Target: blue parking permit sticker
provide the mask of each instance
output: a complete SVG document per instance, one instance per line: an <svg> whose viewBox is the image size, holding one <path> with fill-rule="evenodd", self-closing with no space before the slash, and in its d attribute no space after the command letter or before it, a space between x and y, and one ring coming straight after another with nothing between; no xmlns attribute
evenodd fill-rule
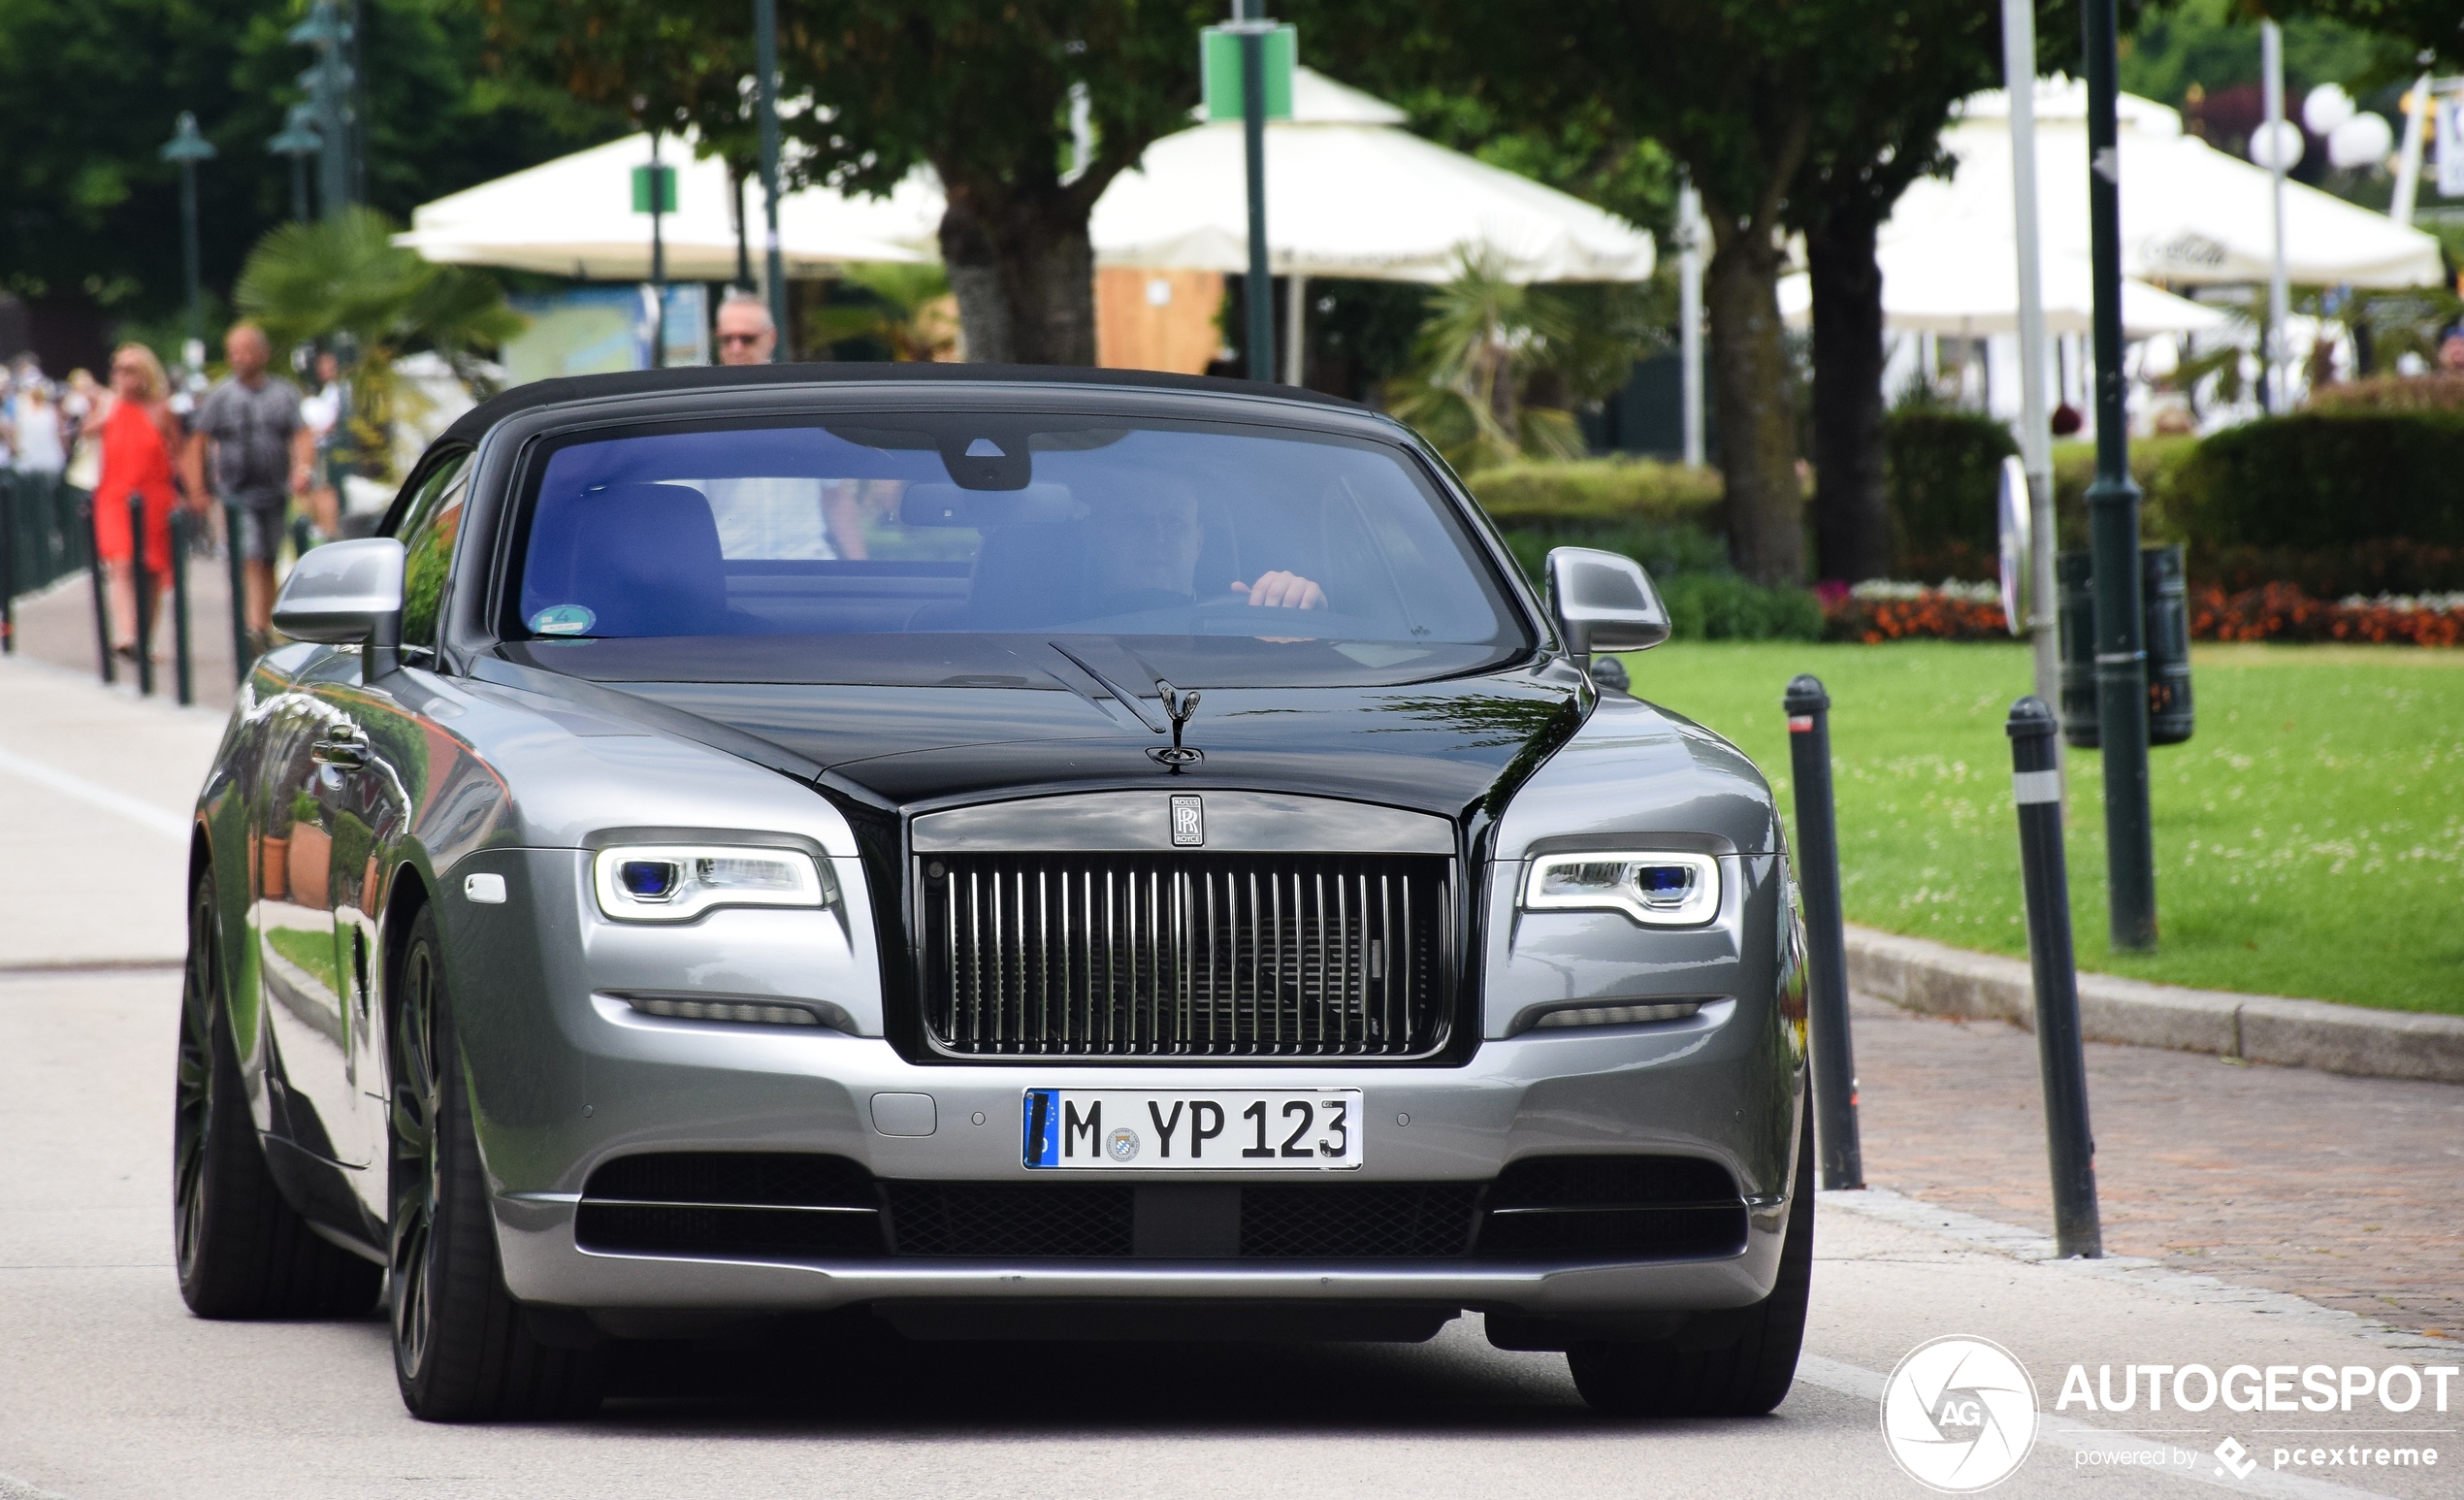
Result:
<svg viewBox="0 0 2464 1500"><path fill-rule="evenodd" d="M582 604L568 603L542 608L533 616L530 625L535 634L548 636L571 636L587 634L596 622L595 612Z"/></svg>
<svg viewBox="0 0 2464 1500"><path fill-rule="evenodd" d="M1059 1136L1057 1114L1058 1090L1026 1090L1023 1102L1023 1164L1028 1167L1054 1167L1058 1165Z"/></svg>

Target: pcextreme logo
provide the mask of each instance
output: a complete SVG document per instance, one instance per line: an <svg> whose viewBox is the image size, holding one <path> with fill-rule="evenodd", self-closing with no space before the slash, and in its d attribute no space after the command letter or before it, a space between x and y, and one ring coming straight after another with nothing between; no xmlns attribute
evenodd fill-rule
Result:
<svg viewBox="0 0 2464 1500"><path fill-rule="evenodd" d="M1881 1426L1892 1455L1905 1473L1924 1486L1945 1493L1970 1493L1987 1489L2006 1479L2026 1458L2035 1439L2039 1411L2035 1387L2026 1369L2007 1350L1988 1340L1957 1335L1929 1340L1903 1358L1890 1376L1881 1405Z"/></svg>

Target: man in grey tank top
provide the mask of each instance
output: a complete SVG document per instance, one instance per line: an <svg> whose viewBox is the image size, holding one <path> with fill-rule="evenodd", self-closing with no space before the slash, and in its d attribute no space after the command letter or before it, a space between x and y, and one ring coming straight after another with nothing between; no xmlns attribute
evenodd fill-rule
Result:
<svg viewBox="0 0 2464 1500"><path fill-rule="evenodd" d="M233 534L229 539L244 563L245 616L255 649L261 652L269 644L276 560L291 496L307 494L311 479L314 439L302 418L300 391L288 381L269 375L270 343L260 328L245 322L232 326L224 341L231 374L209 392L193 417L182 468L191 496L205 495L210 474L212 494L232 505Z"/></svg>

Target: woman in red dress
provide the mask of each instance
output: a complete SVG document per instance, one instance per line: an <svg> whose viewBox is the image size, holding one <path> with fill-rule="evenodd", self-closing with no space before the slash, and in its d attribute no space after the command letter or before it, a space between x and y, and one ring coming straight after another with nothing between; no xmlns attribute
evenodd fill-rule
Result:
<svg viewBox="0 0 2464 1500"><path fill-rule="evenodd" d="M179 445L176 419L168 408L169 383L158 358L143 344L125 343L113 355L110 402L100 418L101 463L93 503L95 545L106 571L115 651L129 659L150 644L138 642L135 582L130 568L133 546L128 500L132 492L144 497L145 565L156 594L151 618L162 617L161 600L170 591L171 550L170 520L176 501L171 455Z"/></svg>

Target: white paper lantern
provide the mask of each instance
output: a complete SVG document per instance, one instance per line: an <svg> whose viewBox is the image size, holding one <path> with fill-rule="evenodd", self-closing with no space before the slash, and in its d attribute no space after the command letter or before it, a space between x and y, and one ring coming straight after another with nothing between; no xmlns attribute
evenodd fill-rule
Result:
<svg viewBox="0 0 2464 1500"><path fill-rule="evenodd" d="M2382 164L2393 149L2394 135L2391 123L2383 115L2376 113L2360 113L2340 124L2327 137L2327 150L2331 164L2341 170Z"/></svg>
<svg viewBox="0 0 2464 1500"><path fill-rule="evenodd" d="M2249 142L2249 156L2253 163L2268 170L2291 170L2302 159L2306 147L2306 140L2300 126L2288 120L2278 120L2271 124L2263 123L2253 132Z"/></svg>
<svg viewBox="0 0 2464 1500"><path fill-rule="evenodd" d="M2311 133L2323 137L2331 136L2337 129L2354 116L2356 106L2351 95L2339 84L2325 83L2313 88L2306 97L2301 115Z"/></svg>

